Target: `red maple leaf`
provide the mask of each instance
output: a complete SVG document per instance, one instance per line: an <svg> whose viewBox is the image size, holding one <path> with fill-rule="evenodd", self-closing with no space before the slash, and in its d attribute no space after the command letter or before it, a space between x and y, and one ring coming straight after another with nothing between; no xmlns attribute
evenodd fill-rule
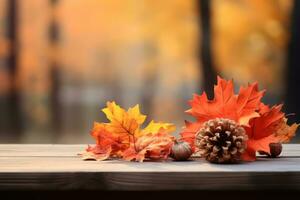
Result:
<svg viewBox="0 0 300 200"><path fill-rule="evenodd" d="M202 123L198 122L193 123L188 121L185 121L185 126L181 132L180 134L181 136L180 140L187 142L188 142L191 147L193 152L197 151L197 150L195 146L195 133L199 130L202 125Z"/></svg>

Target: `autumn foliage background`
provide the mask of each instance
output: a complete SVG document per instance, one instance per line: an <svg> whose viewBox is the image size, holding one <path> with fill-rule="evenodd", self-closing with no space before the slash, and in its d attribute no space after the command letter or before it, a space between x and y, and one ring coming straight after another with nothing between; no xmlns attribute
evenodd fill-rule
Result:
<svg viewBox="0 0 300 200"><path fill-rule="evenodd" d="M192 99L192 93L201 94L207 81L204 72L205 66L200 54L204 29L201 25L200 1L192 0L139 1L127 0L25 0L0 0L0 143L94 143L88 132L95 121L105 121L105 117L99 110L106 106L106 101L116 101L125 109L140 103L141 112L147 115L144 127L152 120L171 122L177 126L176 136L184 125L184 121L193 119L183 112L189 108L188 100ZM236 85L245 85L249 82L258 81L260 88L268 91L262 100L268 104L283 103L292 92L287 93L288 81L285 75L288 68L288 46L291 39L291 16L294 6L294 0L245 0L231 1L211 0L211 50L215 71L227 80L234 79ZM283 109L289 114L298 105L286 104ZM300 113L289 117L295 120L299 119ZM294 142L300 141L295 137Z"/></svg>

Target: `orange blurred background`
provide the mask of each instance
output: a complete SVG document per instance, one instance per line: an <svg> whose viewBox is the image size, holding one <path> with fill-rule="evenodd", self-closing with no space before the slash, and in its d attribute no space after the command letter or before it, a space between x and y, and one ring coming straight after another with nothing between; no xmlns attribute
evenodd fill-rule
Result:
<svg viewBox="0 0 300 200"><path fill-rule="evenodd" d="M88 133L94 121L105 120L100 110L108 100L114 100L125 108L138 103L149 119L160 120L176 123L178 131L188 117L184 112L188 107L187 102L195 92L201 93L205 79L202 61L200 54L204 31L201 25L201 1L191 0L168 0L162 1L140 0L84 0L0 0L0 143L88 143L92 141ZM268 90L265 100L268 103L281 103L284 99L286 83L285 77L287 50L290 38L290 17L293 6L293 0L232 0L228 1L212 0L210 4L211 14L211 53L216 73L226 78L233 78L238 85L257 80L261 87Z"/></svg>

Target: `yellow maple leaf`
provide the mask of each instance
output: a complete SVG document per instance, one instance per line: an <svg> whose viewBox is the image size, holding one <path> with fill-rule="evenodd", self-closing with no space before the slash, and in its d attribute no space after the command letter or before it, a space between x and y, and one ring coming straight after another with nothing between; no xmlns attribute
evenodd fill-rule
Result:
<svg viewBox="0 0 300 200"><path fill-rule="evenodd" d="M145 135L150 133L154 135L158 133L159 133L160 130L163 129L165 133L170 133L176 130L176 129L175 125L171 123L155 122L152 120L146 127L137 134L137 136L140 136Z"/></svg>
<svg viewBox="0 0 300 200"><path fill-rule="evenodd" d="M124 134L134 136L139 130L141 124L145 121L146 117L146 116L141 114L140 112L139 105L137 105L133 107L128 109L127 111L122 108L114 102L107 102L107 107L103 109L102 110L110 121L107 125L108 130L113 134L120 134L120 135Z"/></svg>

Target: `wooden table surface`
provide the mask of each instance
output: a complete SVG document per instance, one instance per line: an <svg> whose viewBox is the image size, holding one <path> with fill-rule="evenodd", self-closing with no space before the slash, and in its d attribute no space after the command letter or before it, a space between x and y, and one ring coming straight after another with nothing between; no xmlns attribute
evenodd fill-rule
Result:
<svg viewBox="0 0 300 200"><path fill-rule="evenodd" d="M103 161L82 161L76 154L82 151L87 145L54 145L48 144L44 145L40 144L36 145L22 145L4 144L0 146L0 190L71 190L75 189L86 190L169 190L250 190L278 189L283 190L289 189L294 190L300 190L300 145L292 144L284 145L281 157L273 159L260 157L258 161L240 164L223 165L211 164L200 158L195 158L191 161L181 162L168 161L162 162L148 162L140 163L115 160Z"/></svg>

